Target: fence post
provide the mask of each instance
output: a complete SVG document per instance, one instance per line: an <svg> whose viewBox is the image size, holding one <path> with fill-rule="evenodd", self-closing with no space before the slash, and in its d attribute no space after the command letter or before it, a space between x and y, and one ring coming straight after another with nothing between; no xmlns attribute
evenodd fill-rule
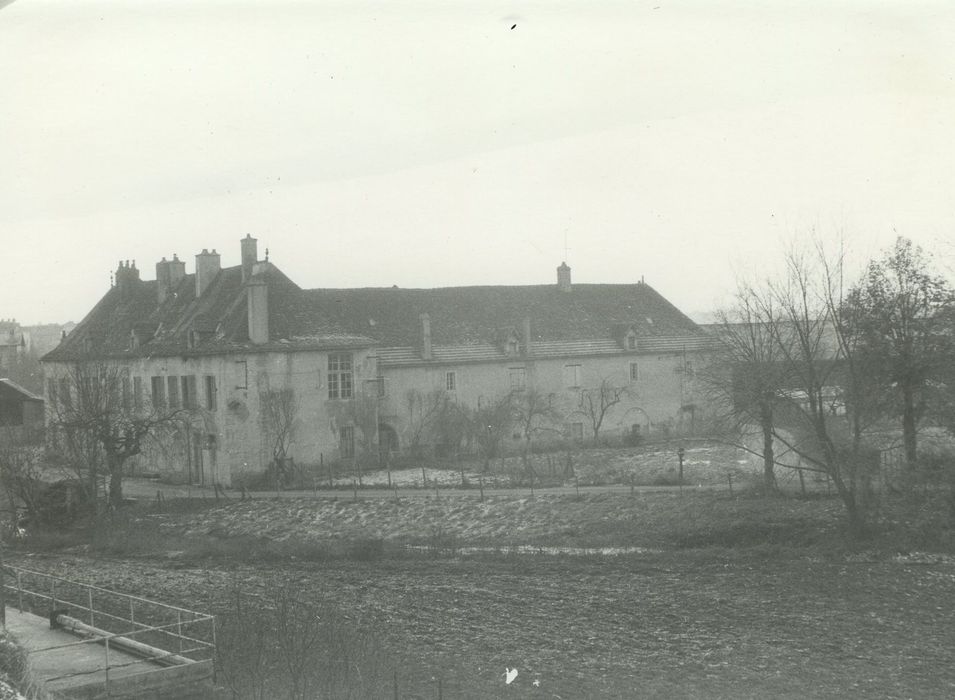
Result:
<svg viewBox="0 0 955 700"><path fill-rule="evenodd" d="M178 642L179 652L181 655L183 646L182 627L182 614L181 610L177 610L177 626Z"/></svg>
<svg viewBox="0 0 955 700"><path fill-rule="evenodd" d="M798 473L802 496L805 497L806 495L806 491L804 479L803 470L799 468Z"/></svg>
<svg viewBox="0 0 955 700"><path fill-rule="evenodd" d="M51 604L52 602L51 612L57 608L56 601L56 580L51 578Z"/></svg>
<svg viewBox="0 0 955 700"><path fill-rule="evenodd" d="M88 595L88 606L89 612L90 626L95 626L94 621L93 603L92 594L92 588L88 587L87 589Z"/></svg>
<svg viewBox="0 0 955 700"><path fill-rule="evenodd" d="M18 601L18 605L20 613L23 613L22 592L21 573L18 569L17 574L17 585Z"/></svg>
<svg viewBox="0 0 955 700"><path fill-rule="evenodd" d="M218 653L215 618L215 616L209 618L212 630L213 658L212 657L213 667L213 684L217 685L217 679Z"/></svg>
<svg viewBox="0 0 955 700"><path fill-rule="evenodd" d="M134 603L133 598L129 598L130 616L130 622L134 624L135 626L134 610L133 605L134 607Z"/></svg>
<svg viewBox="0 0 955 700"><path fill-rule="evenodd" d="M109 638L108 636L104 638L105 646L105 677L106 695L108 698L110 694L109 685L110 681L109 674L110 666L109 643Z"/></svg>

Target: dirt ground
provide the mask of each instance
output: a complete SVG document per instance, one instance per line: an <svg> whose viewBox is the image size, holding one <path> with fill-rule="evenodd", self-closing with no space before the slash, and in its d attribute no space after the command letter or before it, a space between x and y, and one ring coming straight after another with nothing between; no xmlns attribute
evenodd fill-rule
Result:
<svg viewBox="0 0 955 700"><path fill-rule="evenodd" d="M21 563L130 592L216 611L237 577L246 589L264 594L281 581L295 580L324 604L333 601L353 618L376 629L384 646L392 651L404 697L437 697L438 678L445 697L608 698L662 697L725 698L807 697L942 698L955 695L955 670L950 663L955 641L955 567L951 561L922 564L903 560L837 562L798 558L732 556L688 551L622 557L582 558L529 555L507 558L408 559L366 563L304 564L278 567L200 568L81 557L30 557ZM518 668L519 676L511 685L504 684L504 668Z"/></svg>
<svg viewBox="0 0 955 700"><path fill-rule="evenodd" d="M618 494L498 497L481 504L476 493L425 500L266 500L154 512L146 507L114 526L113 556L95 555L96 546L81 545L68 552L40 554L23 546L10 554L11 563L218 614L226 612L232 589L268 602L281 586L292 585L308 602L334 606L355 626L369 631L385 650L402 698L605 698L803 698L807 697L944 698L955 696L955 668L950 664L955 635L955 546L928 552L897 552L884 538L848 545L840 536L841 508L834 499L761 498L706 491L694 493ZM641 547L640 552L614 556L534 554L533 545ZM381 542L361 557L321 550L321 544ZM254 548L264 544L301 545L277 552ZM503 682L506 668L519 670L513 684ZM479 543L483 553L466 554Z"/></svg>

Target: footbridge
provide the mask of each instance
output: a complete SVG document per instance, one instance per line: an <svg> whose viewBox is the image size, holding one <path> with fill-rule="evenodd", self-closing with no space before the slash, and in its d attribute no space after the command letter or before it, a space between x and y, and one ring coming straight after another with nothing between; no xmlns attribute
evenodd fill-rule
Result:
<svg viewBox="0 0 955 700"><path fill-rule="evenodd" d="M24 648L33 677L52 697L85 700L116 698L197 700L214 696L215 625L213 616L19 567L3 566L0 571L0 604L6 628Z"/></svg>

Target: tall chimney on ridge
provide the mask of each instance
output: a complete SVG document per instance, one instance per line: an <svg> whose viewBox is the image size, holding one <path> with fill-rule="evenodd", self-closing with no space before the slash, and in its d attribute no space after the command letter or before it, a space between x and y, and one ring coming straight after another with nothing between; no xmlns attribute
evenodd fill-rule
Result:
<svg viewBox="0 0 955 700"><path fill-rule="evenodd" d="M563 292L571 292L571 268L563 261L557 269L558 281L557 285L559 290Z"/></svg>
<svg viewBox="0 0 955 700"><path fill-rule="evenodd" d="M204 249L201 253L196 255L196 296L198 299L220 271L220 256L214 248L211 253Z"/></svg>
<svg viewBox="0 0 955 700"><path fill-rule="evenodd" d="M254 265L257 260L257 239L251 237L250 233L241 241L242 282L246 282L252 277Z"/></svg>

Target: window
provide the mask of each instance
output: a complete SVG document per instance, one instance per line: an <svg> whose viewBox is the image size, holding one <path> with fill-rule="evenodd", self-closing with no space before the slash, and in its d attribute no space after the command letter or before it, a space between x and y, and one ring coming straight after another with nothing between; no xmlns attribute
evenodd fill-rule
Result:
<svg viewBox="0 0 955 700"><path fill-rule="evenodd" d="M121 381L122 387L122 407L124 412L130 412L132 403L130 379L124 376Z"/></svg>
<svg viewBox="0 0 955 700"><path fill-rule="evenodd" d="M240 360L236 362L236 368L237 372L236 389L248 389L248 372L247 361Z"/></svg>
<svg viewBox="0 0 955 700"><path fill-rule="evenodd" d="M203 377L204 383L205 406L210 411L215 411L217 407L216 383L214 375L207 375Z"/></svg>
<svg viewBox="0 0 955 700"><path fill-rule="evenodd" d="M133 403L134 411L138 413L142 411L143 406L142 385L142 378L137 376L133 378Z"/></svg>
<svg viewBox="0 0 955 700"><path fill-rule="evenodd" d="M629 335L627 338L627 347L631 350L635 350L637 344L635 335Z"/></svg>
<svg viewBox="0 0 955 700"><path fill-rule="evenodd" d="M634 362L630 362L630 381L632 382L640 380L640 375L638 363Z"/></svg>
<svg viewBox="0 0 955 700"><path fill-rule="evenodd" d="M355 452L354 433L354 426L344 426L339 429L340 451L342 459L354 457Z"/></svg>
<svg viewBox="0 0 955 700"><path fill-rule="evenodd" d="M382 398L386 396L386 390L385 377L379 375L377 378L377 397Z"/></svg>
<svg viewBox="0 0 955 700"><path fill-rule="evenodd" d="M153 376L151 379L152 404L155 409L162 409L165 405L165 389L163 376Z"/></svg>
<svg viewBox="0 0 955 700"><path fill-rule="evenodd" d="M446 374L446 391L456 391L456 372L452 371L448 371Z"/></svg>
<svg viewBox="0 0 955 700"><path fill-rule="evenodd" d="M181 377L181 388L182 404L184 408L191 409L198 408L197 385L195 375L185 375Z"/></svg>
<svg viewBox="0 0 955 700"><path fill-rule="evenodd" d="M512 390L523 390L525 387L525 367L514 367L508 369L509 381L509 385Z"/></svg>
<svg viewBox="0 0 955 700"><path fill-rule="evenodd" d="M564 366L564 383L567 388L579 388L581 385L582 367L578 363Z"/></svg>
<svg viewBox="0 0 955 700"><path fill-rule="evenodd" d="M328 356L328 399L348 399L353 397L353 367L351 354L346 353L333 353Z"/></svg>
<svg viewBox="0 0 955 700"><path fill-rule="evenodd" d="M167 399L169 408L174 409L180 408L179 379L177 376L169 376L167 379Z"/></svg>

